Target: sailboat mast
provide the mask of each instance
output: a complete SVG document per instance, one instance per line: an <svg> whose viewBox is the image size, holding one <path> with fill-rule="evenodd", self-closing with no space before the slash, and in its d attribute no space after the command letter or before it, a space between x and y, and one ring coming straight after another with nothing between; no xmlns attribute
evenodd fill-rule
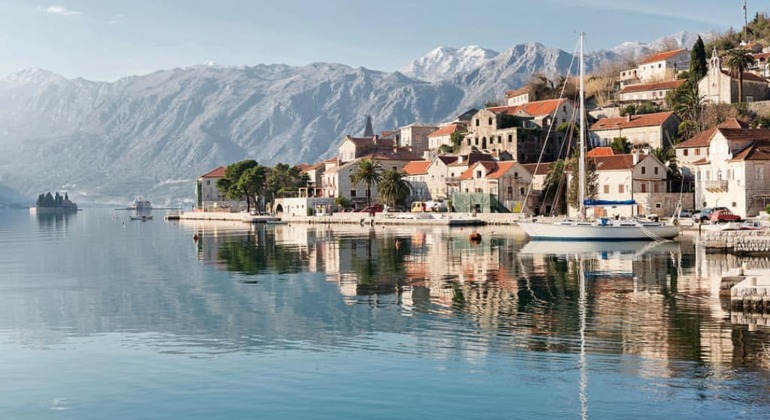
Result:
<svg viewBox="0 0 770 420"><path fill-rule="evenodd" d="M586 214L584 201L585 197L585 186L586 182L585 175L585 120L584 103L585 99L584 94L584 63L583 54L584 32L580 32L579 64L579 140L579 165L578 172L579 176L578 195L578 201L579 217L584 219Z"/></svg>

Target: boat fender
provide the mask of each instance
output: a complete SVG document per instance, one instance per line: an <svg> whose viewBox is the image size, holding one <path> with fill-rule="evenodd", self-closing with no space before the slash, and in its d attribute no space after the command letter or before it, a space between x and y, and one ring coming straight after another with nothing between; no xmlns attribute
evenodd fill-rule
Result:
<svg viewBox="0 0 770 420"><path fill-rule="evenodd" d="M601 221L601 225L603 226L607 226L608 222L608 219L606 218L601 218L600 221Z"/></svg>
<svg viewBox="0 0 770 420"><path fill-rule="evenodd" d="M477 232L476 232L469 234L469 240L473 242L476 242L481 241L481 234Z"/></svg>
<svg viewBox="0 0 770 420"><path fill-rule="evenodd" d="M680 222L679 223L679 219L674 219L672 223L675 226L679 226Z"/></svg>
<svg viewBox="0 0 770 420"><path fill-rule="evenodd" d="M194 241L198 241L199 239L199 237L197 233L195 235L194 233L193 239Z"/></svg>

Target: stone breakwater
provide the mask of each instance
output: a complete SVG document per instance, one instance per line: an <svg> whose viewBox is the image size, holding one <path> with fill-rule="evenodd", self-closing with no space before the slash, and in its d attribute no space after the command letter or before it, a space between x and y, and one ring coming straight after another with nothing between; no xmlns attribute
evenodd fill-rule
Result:
<svg viewBox="0 0 770 420"><path fill-rule="evenodd" d="M766 229L759 231L716 231L703 233L698 243L704 246L707 252L731 252L741 254L761 254L770 253L770 235Z"/></svg>

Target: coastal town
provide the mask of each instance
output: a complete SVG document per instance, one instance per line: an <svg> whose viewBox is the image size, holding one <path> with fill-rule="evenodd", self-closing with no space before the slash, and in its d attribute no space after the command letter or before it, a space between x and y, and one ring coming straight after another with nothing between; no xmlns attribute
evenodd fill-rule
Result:
<svg viewBox="0 0 770 420"><path fill-rule="evenodd" d="M470 109L450 121L418 122L379 133L373 129L376 116L370 116L361 132L340 138L337 156L316 162L265 168L254 162L238 168L222 165L197 178L195 212L250 212L300 216L325 215L345 211L459 212L515 214L527 216L576 216L577 208L575 194L578 107L575 75L563 75L557 83L541 75L533 75L532 83L504 93L504 102L490 102L480 109ZM598 86L586 94L587 143L588 157L586 196L598 202L633 202L632 206L597 205L590 208L590 217L666 219L712 207L725 207L742 219L763 215L770 201L770 121L770 46L745 42L737 44L719 38L706 44L700 39L690 48L677 48L653 53L630 66L616 65L603 74L588 75L588 85Z"/></svg>

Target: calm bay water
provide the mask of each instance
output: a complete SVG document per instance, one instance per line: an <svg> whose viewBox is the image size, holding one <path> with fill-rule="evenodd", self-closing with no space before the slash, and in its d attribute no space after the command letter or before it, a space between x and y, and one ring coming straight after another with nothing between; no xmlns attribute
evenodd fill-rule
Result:
<svg viewBox="0 0 770 420"><path fill-rule="evenodd" d="M0 211L0 418L6 419L343 418L618 418L757 418L770 413L770 388L769 329L730 323L729 312L711 291L720 272L743 261L730 256L702 254L688 241L660 244L599 244L531 243L511 228L483 228L479 245L467 241L469 230L451 229L284 225L249 228L240 224L206 224L129 221L127 212L88 209L70 217L37 218L22 211ZM750 259L751 265L770 266L766 259Z"/></svg>

